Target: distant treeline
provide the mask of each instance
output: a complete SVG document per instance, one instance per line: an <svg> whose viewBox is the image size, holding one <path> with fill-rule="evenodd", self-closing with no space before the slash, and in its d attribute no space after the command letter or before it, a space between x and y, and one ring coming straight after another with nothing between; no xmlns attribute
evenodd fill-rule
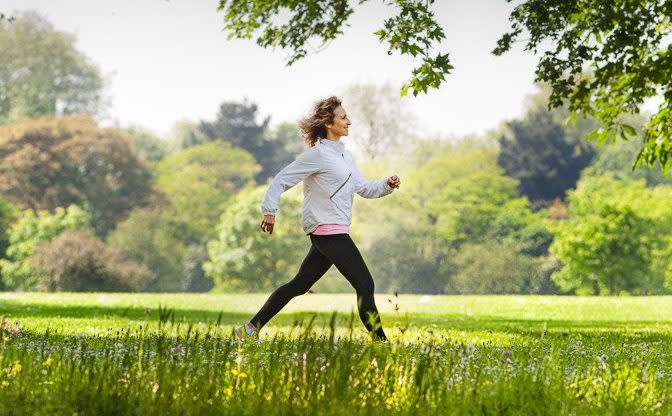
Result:
<svg viewBox="0 0 672 416"><path fill-rule="evenodd" d="M159 137L138 125L123 129L100 127L102 84L99 70L74 48L74 38L58 31L36 13L23 13L10 24L0 21L0 48L7 57L0 65L0 288L5 290L90 291L268 291L294 276L310 244L300 227L302 185L284 193L273 236L259 232L261 199L272 176L306 148L294 122L270 125L270 117L260 118L256 103L223 101L214 120L177 121L170 137ZM379 292L460 293L656 294L672 291L672 182L656 170L630 169L640 147L633 141L599 148L585 137L596 125L591 119L565 125L566 110L547 111L548 90L542 86L530 99L525 115L482 137L462 137L450 141L411 136L410 118L387 86L355 85L343 92L344 103L355 122L351 139L359 151L360 167L369 180L395 173L402 177L402 187L386 199L356 201L352 231L372 272ZM312 289L319 292L352 290L334 269Z"/></svg>

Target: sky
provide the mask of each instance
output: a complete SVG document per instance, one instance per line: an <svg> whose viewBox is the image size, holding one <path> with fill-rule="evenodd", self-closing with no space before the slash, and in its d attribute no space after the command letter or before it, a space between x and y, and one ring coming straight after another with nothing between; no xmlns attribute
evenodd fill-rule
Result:
<svg viewBox="0 0 672 416"><path fill-rule="evenodd" d="M227 40L223 30L223 16L217 10L218 0L2 0L0 8L4 13L30 9L36 10L49 20L57 30L73 34L76 38L76 47L98 66L106 80L106 93L110 101L108 123L122 126L139 125L167 137L175 122L181 120L213 120L221 102L249 100L257 104L260 116L271 116L271 124L296 121L307 114L315 100L334 94L338 95L347 87L355 83L383 84L388 82L399 88L409 77L417 61L395 54L387 56L385 44L380 44L373 34L394 11L377 0L356 6L342 35L320 51L311 54L289 67L285 64L288 51L263 49L250 40ZM500 57L491 54L497 40L508 28L508 16L513 6L503 0L436 0L433 6L436 18L445 30L446 38L436 51L448 52L455 68L440 89L415 97L410 94L402 99L416 119L417 135L424 137L451 137L484 133L504 121L520 116L524 111L525 97L536 90L533 84L536 57L519 47Z"/></svg>

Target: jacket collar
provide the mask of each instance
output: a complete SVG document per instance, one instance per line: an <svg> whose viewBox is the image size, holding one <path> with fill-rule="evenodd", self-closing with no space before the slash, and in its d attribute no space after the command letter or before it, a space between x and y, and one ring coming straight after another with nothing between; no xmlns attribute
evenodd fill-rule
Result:
<svg viewBox="0 0 672 416"><path fill-rule="evenodd" d="M332 148L340 153L343 153L345 149L345 144L339 140L340 141L336 141L325 139L327 138L320 138L319 141L322 144Z"/></svg>

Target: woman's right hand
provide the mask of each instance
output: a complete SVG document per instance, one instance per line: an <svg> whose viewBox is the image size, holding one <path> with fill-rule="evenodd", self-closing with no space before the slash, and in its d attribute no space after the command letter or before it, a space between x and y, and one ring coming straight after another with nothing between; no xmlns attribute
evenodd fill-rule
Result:
<svg viewBox="0 0 672 416"><path fill-rule="evenodd" d="M275 221L275 216L273 215L264 215L261 223L260 226L263 232L269 232L269 234L272 234Z"/></svg>

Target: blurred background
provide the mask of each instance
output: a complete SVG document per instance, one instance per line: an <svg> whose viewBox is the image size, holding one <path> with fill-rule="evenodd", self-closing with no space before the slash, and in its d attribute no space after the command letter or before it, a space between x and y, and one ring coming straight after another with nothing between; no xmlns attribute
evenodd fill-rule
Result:
<svg viewBox="0 0 672 416"><path fill-rule="evenodd" d="M226 40L216 1L200 2L147 0L97 4L80 0L58 1L4 0L0 11L12 18L0 20L0 290L11 291L268 292L294 276L310 245L300 226L302 191L300 184L283 195L273 236L260 232L260 203L273 175L307 148L296 127L317 99L338 94L353 123L350 136L343 139L369 181L397 173L402 179L401 188L382 200L355 199L352 233L375 279L377 292L448 294L484 293L632 295L663 294L672 292L672 182L657 169L630 169L642 145L632 140L599 147L585 137L599 125L587 118L573 125L564 123L570 113L564 108L547 110L549 87L533 83L536 57L519 49L498 58L490 53L507 27L512 6L502 1L437 2L436 18L444 27L454 69L442 87L425 95L400 97L399 90L414 64L407 58L387 55L373 34L389 13L378 3L366 3L352 18L344 35L289 68L285 51L260 49L252 41ZM348 283L334 268L312 288L316 292L351 292ZM642 126L649 115L645 105L629 124Z"/></svg>

